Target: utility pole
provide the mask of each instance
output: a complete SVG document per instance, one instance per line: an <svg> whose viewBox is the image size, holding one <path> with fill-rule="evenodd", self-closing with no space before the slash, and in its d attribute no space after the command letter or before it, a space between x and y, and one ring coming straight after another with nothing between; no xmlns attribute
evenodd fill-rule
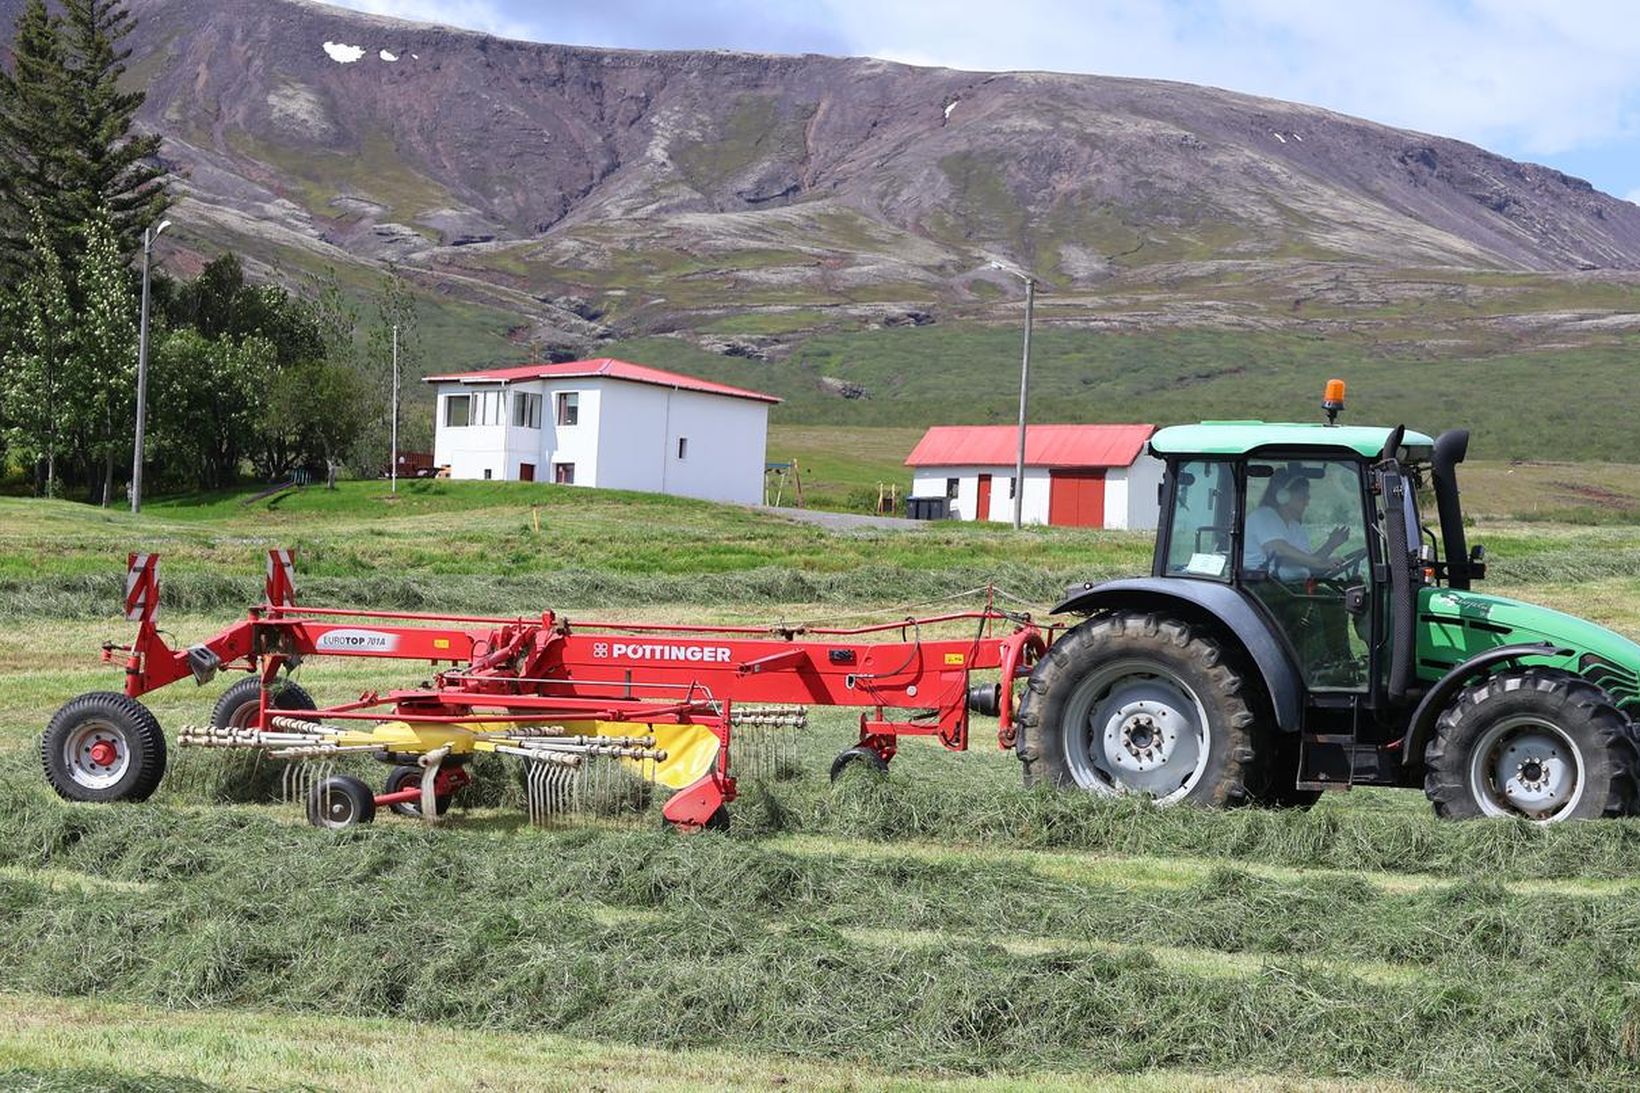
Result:
<svg viewBox="0 0 1640 1093"><path fill-rule="evenodd" d="M139 328L139 351L134 449L130 502L131 512L136 515L141 509L149 338L150 272L154 242L170 225L171 221L163 220L154 229L145 229L143 247L142 283ZM104 504L111 500L105 496Z"/></svg>
<svg viewBox="0 0 1640 1093"><path fill-rule="evenodd" d="M1013 492L1013 526L1015 530L1021 529L1026 451L1028 384L1035 291L1037 280L1033 275L1000 261L992 260L990 267L1010 274L1021 279L1026 287L1025 318L1019 401L1017 458Z"/></svg>
<svg viewBox="0 0 1640 1093"><path fill-rule="evenodd" d="M1018 423L1018 446L1014 487L1013 526L1016 531L1022 528L1022 510L1026 453L1028 378L1034 306L1035 279L1027 275L1024 279L1026 288L1025 322L1020 387Z"/></svg>
<svg viewBox="0 0 1640 1093"><path fill-rule="evenodd" d="M392 388L391 411L391 456L390 477L391 481L390 492L396 495L397 475L399 404L400 380L398 358L398 324L392 326Z"/></svg>

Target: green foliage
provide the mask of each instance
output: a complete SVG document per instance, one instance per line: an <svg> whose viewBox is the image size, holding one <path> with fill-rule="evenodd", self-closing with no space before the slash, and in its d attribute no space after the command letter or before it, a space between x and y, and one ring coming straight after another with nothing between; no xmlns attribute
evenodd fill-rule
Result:
<svg viewBox="0 0 1640 1093"><path fill-rule="evenodd" d="M236 482L243 459L265 454L265 407L268 387L276 373L276 353L273 343L255 334L236 341L229 337L211 338L191 327L172 332L154 345L150 364L148 437L156 455L156 479L189 488L219 488Z"/></svg>
<svg viewBox="0 0 1640 1093"><path fill-rule="evenodd" d="M167 171L155 161L160 141L158 134L132 134L135 115L145 99L142 91L126 91L120 84L130 50L120 47L135 21L119 0L63 0L61 16L50 14L43 0L30 0L19 17L12 46L13 71L0 75L0 225L0 251L15 267L30 250L20 228L32 208L41 209L54 247L69 269L75 265L78 233L96 216L108 218L118 253L129 255L139 247L143 229L157 220L169 202L163 183Z"/></svg>
<svg viewBox="0 0 1640 1093"><path fill-rule="evenodd" d="M125 457L133 433L138 342L137 302L133 297L127 268L118 248L111 216L99 212L84 225L79 284L82 300L75 322L74 347L61 385L77 437L77 454L90 466L102 466L102 483L97 495L104 506L112 504L116 461Z"/></svg>
<svg viewBox="0 0 1640 1093"><path fill-rule="evenodd" d="M19 288L15 309L17 332L0 370L0 423L4 424L6 447L12 455L35 465L36 492L51 496L55 491L58 474L57 457L67 432L64 365L72 357L77 326L63 321L72 312L60 260L51 244L43 217L37 214L29 238L33 259Z"/></svg>
<svg viewBox="0 0 1640 1093"><path fill-rule="evenodd" d="M322 360L308 360L280 371L269 387L264 427L269 457L262 467L270 477L281 478L295 463L294 459L281 464L272 458L273 452L286 453L307 461L316 456L331 473L356 440L369 412L370 394L357 371L345 365Z"/></svg>

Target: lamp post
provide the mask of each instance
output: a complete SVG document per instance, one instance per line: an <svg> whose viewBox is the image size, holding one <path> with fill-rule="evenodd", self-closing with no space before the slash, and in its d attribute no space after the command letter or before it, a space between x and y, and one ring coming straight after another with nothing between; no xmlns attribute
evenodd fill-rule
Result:
<svg viewBox="0 0 1640 1093"><path fill-rule="evenodd" d="M137 381L137 399L131 494L131 510L134 515L141 511L142 481L146 404L149 328L150 274L153 246L159 235L171 226L170 220L162 220L157 226L144 231L141 302L139 326L139 355Z"/></svg>
<svg viewBox="0 0 1640 1093"><path fill-rule="evenodd" d="M396 494L397 476L399 407L398 409L400 384L398 358L398 324L392 326L392 385L391 418L390 493Z"/></svg>
<svg viewBox="0 0 1640 1093"><path fill-rule="evenodd" d="M1016 469L1013 492L1013 528L1018 531L1022 526L1022 510L1026 451L1028 380L1036 278L1028 273L994 260L991 267L1008 273L1019 278L1024 282L1026 290L1025 317L1018 417L1018 440Z"/></svg>

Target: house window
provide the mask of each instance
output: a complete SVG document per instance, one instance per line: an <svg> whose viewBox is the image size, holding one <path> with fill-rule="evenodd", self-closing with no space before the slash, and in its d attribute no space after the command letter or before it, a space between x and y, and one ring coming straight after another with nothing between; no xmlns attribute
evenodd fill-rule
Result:
<svg viewBox="0 0 1640 1093"><path fill-rule="evenodd" d="M1011 500L1015 498L1016 490L1017 477L1011 475L1009 479L1008 498Z"/></svg>
<svg viewBox="0 0 1640 1093"><path fill-rule="evenodd" d="M555 418L557 426L574 426L578 424L578 393L561 393L556 396L556 409Z"/></svg>
<svg viewBox="0 0 1640 1093"><path fill-rule="evenodd" d="M554 483L559 484L574 484L574 464L570 462L553 463Z"/></svg>
<svg viewBox="0 0 1640 1093"><path fill-rule="evenodd" d="M472 408L471 423L475 425L495 425L504 423L504 402L505 394L502 390L477 391L473 396L474 404Z"/></svg>
<svg viewBox="0 0 1640 1093"><path fill-rule="evenodd" d="M493 476L492 468L485 468L483 474L484 480L491 480Z"/></svg>
<svg viewBox="0 0 1640 1093"><path fill-rule="evenodd" d="M512 423L514 427L538 429L540 425L541 395L518 392L514 394L514 410Z"/></svg>
<svg viewBox="0 0 1640 1093"><path fill-rule="evenodd" d="M688 439L685 437L680 437L678 441L677 456L678 460L682 461L687 459L688 445Z"/></svg>
<svg viewBox="0 0 1640 1093"><path fill-rule="evenodd" d="M470 395L453 395L446 398L444 424L448 427L464 427L468 425L470 420Z"/></svg>
<svg viewBox="0 0 1640 1093"><path fill-rule="evenodd" d="M946 488L945 495L948 500L953 500L957 499L959 489L960 479L955 477L946 478Z"/></svg>

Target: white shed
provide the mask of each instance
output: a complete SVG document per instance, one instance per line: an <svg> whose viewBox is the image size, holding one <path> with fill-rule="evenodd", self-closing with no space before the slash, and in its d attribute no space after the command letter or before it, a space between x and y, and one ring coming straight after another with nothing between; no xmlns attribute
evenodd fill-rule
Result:
<svg viewBox="0 0 1640 1093"><path fill-rule="evenodd" d="M1028 425L1021 517L1024 523L1123 529L1154 529L1158 522L1162 462L1146 452L1153 424L1068 425ZM1017 425L990 426L937 426L930 428L905 461L913 470L912 498L947 498L952 519L1012 521L1019 435Z"/></svg>
<svg viewBox="0 0 1640 1093"><path fill-rule="evenodd" d="M427 377L437 390L433 465L448 468L450 478L534 481L654 492L754 505L762 501L769 407L781 401L773 396L614 359L599 359L553 364L537 364Z"/></svg>

